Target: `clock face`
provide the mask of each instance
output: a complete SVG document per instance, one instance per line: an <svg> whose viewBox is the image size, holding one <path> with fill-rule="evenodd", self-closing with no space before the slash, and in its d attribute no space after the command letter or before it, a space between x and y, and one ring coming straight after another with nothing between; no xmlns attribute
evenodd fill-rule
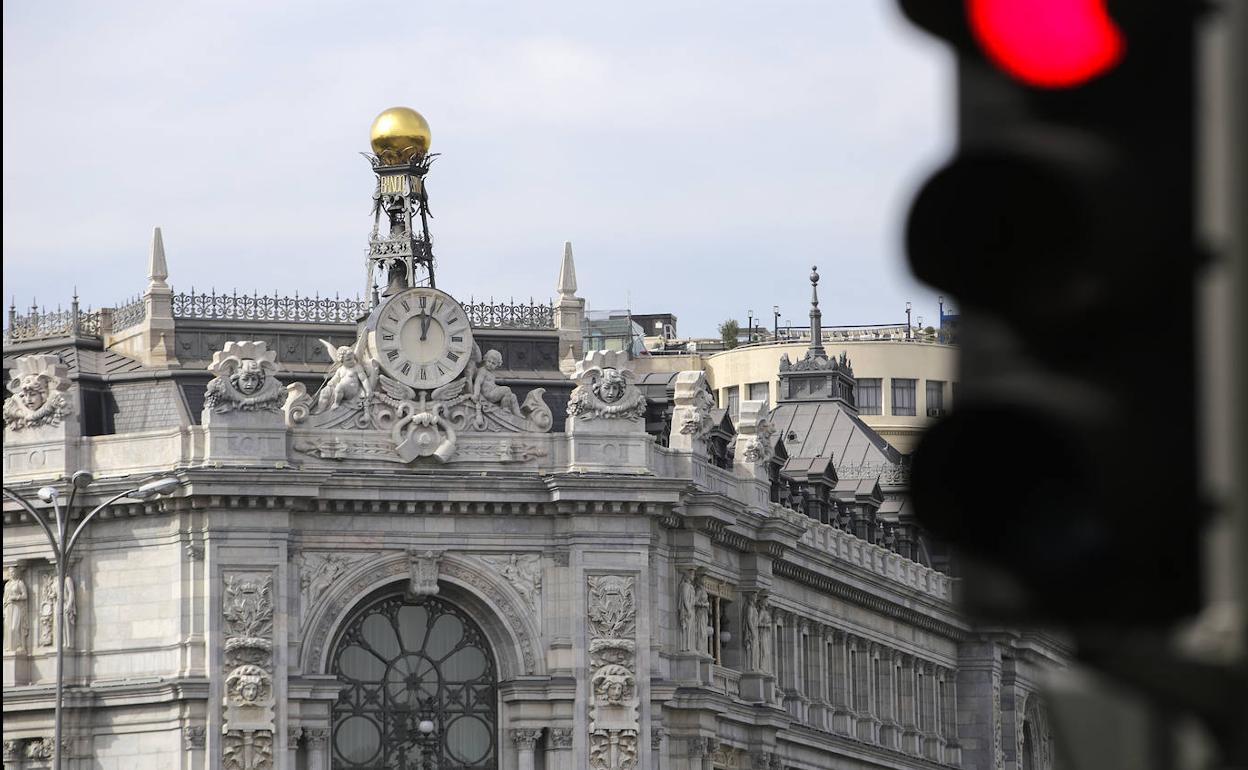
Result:
<svg viewBox="0 0 1248 770"><path fill-rule="evenodd" d="M419 287L405 290L388 299L370 321L369 343L373 357L391 377L417 389L432 389L451 382L465 369L471 353L473 342L470 324L463 309L452 297L435 289Z"/></svg>

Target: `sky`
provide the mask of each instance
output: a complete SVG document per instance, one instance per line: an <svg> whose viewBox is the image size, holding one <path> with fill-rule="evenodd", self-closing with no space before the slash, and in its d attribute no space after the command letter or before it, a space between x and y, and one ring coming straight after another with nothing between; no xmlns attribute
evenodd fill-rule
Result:
<svg viewBox="0 0 1248 770"><path fill-rule="evenodd" d="M76 285L84 306L113 305L142 292L152 227L162 227L173 288L355 295L363 292L373 176L364 157L371 120L387 106L413 106L429 120L437 160L428 179L438 285L459 298L552 298L565 239L573 243L580 291L590 308L676 313L681 336L713 335L720 320L773 315L801 324L809 311L809 267L818 264L824 325L901 322L907 299L927 324L936 321L936 292L910 278L902 251L905 214L918 185L950 152L954 133L952 60L939 44L907 24L893 2L674 0L627 3L453 0L438 2L59 2L11 1L3 5L3 275L6 300L66 305Z"/></svg>

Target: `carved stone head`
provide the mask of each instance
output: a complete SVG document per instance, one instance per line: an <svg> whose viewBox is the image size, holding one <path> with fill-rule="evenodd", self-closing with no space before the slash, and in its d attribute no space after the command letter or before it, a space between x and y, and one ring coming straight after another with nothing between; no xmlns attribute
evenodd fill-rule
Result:
<svg viewBox="0 0 1248 770"><path fill-rule="evenodd" d="M68 369L54 355L30 355L18 357L11 380L6 385L12 395L4 402L4 414L6 425L9 429L16 430L44 425L57 425L69 411L69 404L63 392L69 388Z"/></svg>
<svg viewBox="0 0 1248 770"><path fill-rule="evenodd" d="M495 370L502 366L503 361L501 353L495 349L491 349L486 352L483 358L483 364L485 368L491 371Z"/></svg>
<svg viewBox="0 0 1248 770"><path fill-rule="evenodd" d="M252 359L244 359L232 377L232 381L237 389L245 395L252 395L261 389L264 383L266 375L263 367L259 361Z"/></svg>
<svg viewBox="0 0 1248 770"><path fill-rule="evenodd" d="M338 360L344 368L352 368L356 366L358 362L354 349L348 346L340 346L337 351Z"/></svg>
<svg viewBox="0 0 1248 770"><path fill-rule="evenodd" d="M610 404L617 402L623 397L627 386L625 379L618 369L612 368L605 368L599 384L599 396L605 403Z"/></svg>

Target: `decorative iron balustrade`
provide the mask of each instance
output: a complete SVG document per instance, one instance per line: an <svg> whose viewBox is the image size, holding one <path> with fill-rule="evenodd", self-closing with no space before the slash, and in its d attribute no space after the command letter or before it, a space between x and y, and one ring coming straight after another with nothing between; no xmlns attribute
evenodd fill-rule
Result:
<svg viewBox="0 0 1248 770"><path fill-rule="evenodd" d="M8 317L8 325L4 332L5 341L13 343L67 337L100 337L102 330L101 311L80 310L76 296L69 310L49 311L32 306L28 314L18 316L15 305L10 307Z"/></svg>
<svg viewBox="0 0 1248 770"><path fill-rule="evenodd" d="M869 479L878 478L880 485L908 486L910 479L910 466L881 462L838 466L836 470L838 479Z"/></svg>
<svg viewBox="0 0 1248 770"><path fill-rule="evenodd" d="M541 304L531 300L528 304L510 302L506 303L489 301L476 302L471 301L464 306L473 328L555 329L553 304Z"/></svg>
<svg viewBox="0 0 1248 770"><path fill-rule="evenodd" d="M112 309L112 317L111 332L115 333L119 331L141 323L146 317L146 304L141 297Z"/></svg>
<svg viewBox="0 0 1248 770"><path fill-rule="evenodd" d="M175 293L172 298L172 313L175 318L211 320L237 320L276 321L300 323L354 323L371 309L366 302L358 297L352 298L308 296L266 296L231 293L197 293L193 290L188 293Z"/></svg>

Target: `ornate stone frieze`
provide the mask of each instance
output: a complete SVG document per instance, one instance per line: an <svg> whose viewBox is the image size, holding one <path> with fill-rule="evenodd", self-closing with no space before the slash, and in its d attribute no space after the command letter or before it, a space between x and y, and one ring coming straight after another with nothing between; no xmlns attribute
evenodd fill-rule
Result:
<svg viewBox="0 0 1248 770"><path fill-rule="evenodd" d="M595 770L631 770L637 764L638 708L636 681L636 617L635 578L621 575L592 575L587 577L588 589L587 605L590 667L589 746L589 766Z"/></svg>
<svg viewBox="0 0 1248 770"><path fill-rule="evenodd" d="M206 727L201 725L183 727L183 745L185 750L190 750L203 749L205 746L206 732Z"/></svg>
<svg viewBox="0 0 1248 770"><path fill-rule="evenodd" d="M567 408L568 416L583 420L601 419L638 421L644 417L647 403L645 397L634 383L635 375L631 370L612 367L591 366L580 374L577 387L571 393Z"/></svg>
<svg viewBox="0 0 1248 770"><path fill-rule="evenodd" d="M531 751L535 749L537 742L541 739L542 728L514 728L509 730L509 737L514 746L519 749Z"/></svg>
<svg viewBox="0 0 1248 770"><path fill-rule="evenodd" d="M223 678L225 682L223 698L224 734L222 745L224 767L228 770L270 770L273 760L274 713L273 662L274 584L272 572L226 572L223 577L222 607L224 652Z"/></svg>
<svg viewBox="0 0 1248 770"><path fill-rule="evenodd" d="M542 582L541 557L537 554L511 554L507 555L486 555L477 557L500 573L504 579L516 589L532 612L538 613Z"/></svg>
<svg viewBox="0 0 1248 770"><path fill-rule="evenodd" d="M369 554L330 552L303 552L298 558L301 610L305 617L323 594L325 590L337 580L352 566L368 556Z"/></svg>
<svg viewBox="0 0 1248 770"><path fill-rule="evenodd" d="M24 754L27 759L52 759L55 752L55 742L53 737L43 737L30 740L25 747Z"/></svg>
<svg viewBox="0 0 1248 770"><path fill-rule="evenodd" d="M743 751L723 743L719 743L711 753L712 763L718 767L728 770L737 770L742 764Z"/></svg>
<svg viewBox="0 0 1248 770"><path fill-rule="evenodd" d="M407 590L408 595L414 597L437 594L439 590L438 582L439 572L439 564L442 555L442 551L410 549L408 553L409 561L409 578Z"/></svg>
<svg viewBox="0 0 1248 770"><path fill-rule="evenodd" d="M309 748L317 750L323 750L326 748L331 731L327 728L304 728L303 734L307 741Z"/></svg>
<svg viewBox="0 0 1248 770"><path fill-rule="evenodd" d="M1002 718L1002 691L1001 677L999 673L994 672L992 676L992 723L993 765L997 770L1001 770L1005 765Z"/></svg>
<svg viewBox="0 0 1248 770"><path fill-rule="evenodd" d="M30 428L59 425L72 411L66 392L71 384L66 366L55 355L28 355L17 358L7 387L11 394L4 402L3 411L6 428L12 431L19 431Z"/></svg>
<svg viewBox="0 0 1248 770"><path fill-rule="evenodd" d="M550 750L570 750L573 746L573 728L565 727L555 727L550 729L547 745Z"/></svg>
<svg viewBox="0 0 1248 770"><path fill-rule="evenodd" d="M475 343L464 374L447 384L431 390L419 390L384 374L379 363L369 358L366 336L362 334L354 347L325 344L333 360L326 383L314 397L298 382L287 387L285 410L288 426L342 430L342 434L331 439L298 437L294 442L295 450L325 459L371 459L409 463L428 456L445 463L458 453L459 437L466 433L549 432L554 418L544 399L544 388L533 388L521 402L507 386L498 383L496 373L503 361L497 350L487 350L483 357ZM502 461L526 460L538 455L509 447Z"/></svg>
<svg viewBox="0 0 1248 770"><path fill-rule="evenodd" d="M54 645L55 618L57 606L57 592L55 574L45 572L42 576L40 583L38 626L38 645L47 647Z"/></svg>
<svg viewBox="0 0 1248 770"><path fill-rule="evenodd" d="M236 730L229 730L224 733L222 742L223 750L223 770L271 770L273 766L273 734L271 730L256 730L252 731Z"/></svg>
<svg viewBox="0 0 1248 770"><path fill-rule="evenodd" d="M227 341L221 351L214 352L212 360L207 369L216 376L207 385L204 402L204 413L206 420L213 414L226 414L237 411L248 412L279 412L285 400L285 390L276 377L276 351L269 351L265 341Z"/></svg>
<svg viewBox="0 0 1248 770"><path fill-rule="evenodd" d="M20 570L15 567L9 567L6 571L3 596L4 638L4 649L13 652L26 652L29 629L27 610L29 592Z"/></svg>

